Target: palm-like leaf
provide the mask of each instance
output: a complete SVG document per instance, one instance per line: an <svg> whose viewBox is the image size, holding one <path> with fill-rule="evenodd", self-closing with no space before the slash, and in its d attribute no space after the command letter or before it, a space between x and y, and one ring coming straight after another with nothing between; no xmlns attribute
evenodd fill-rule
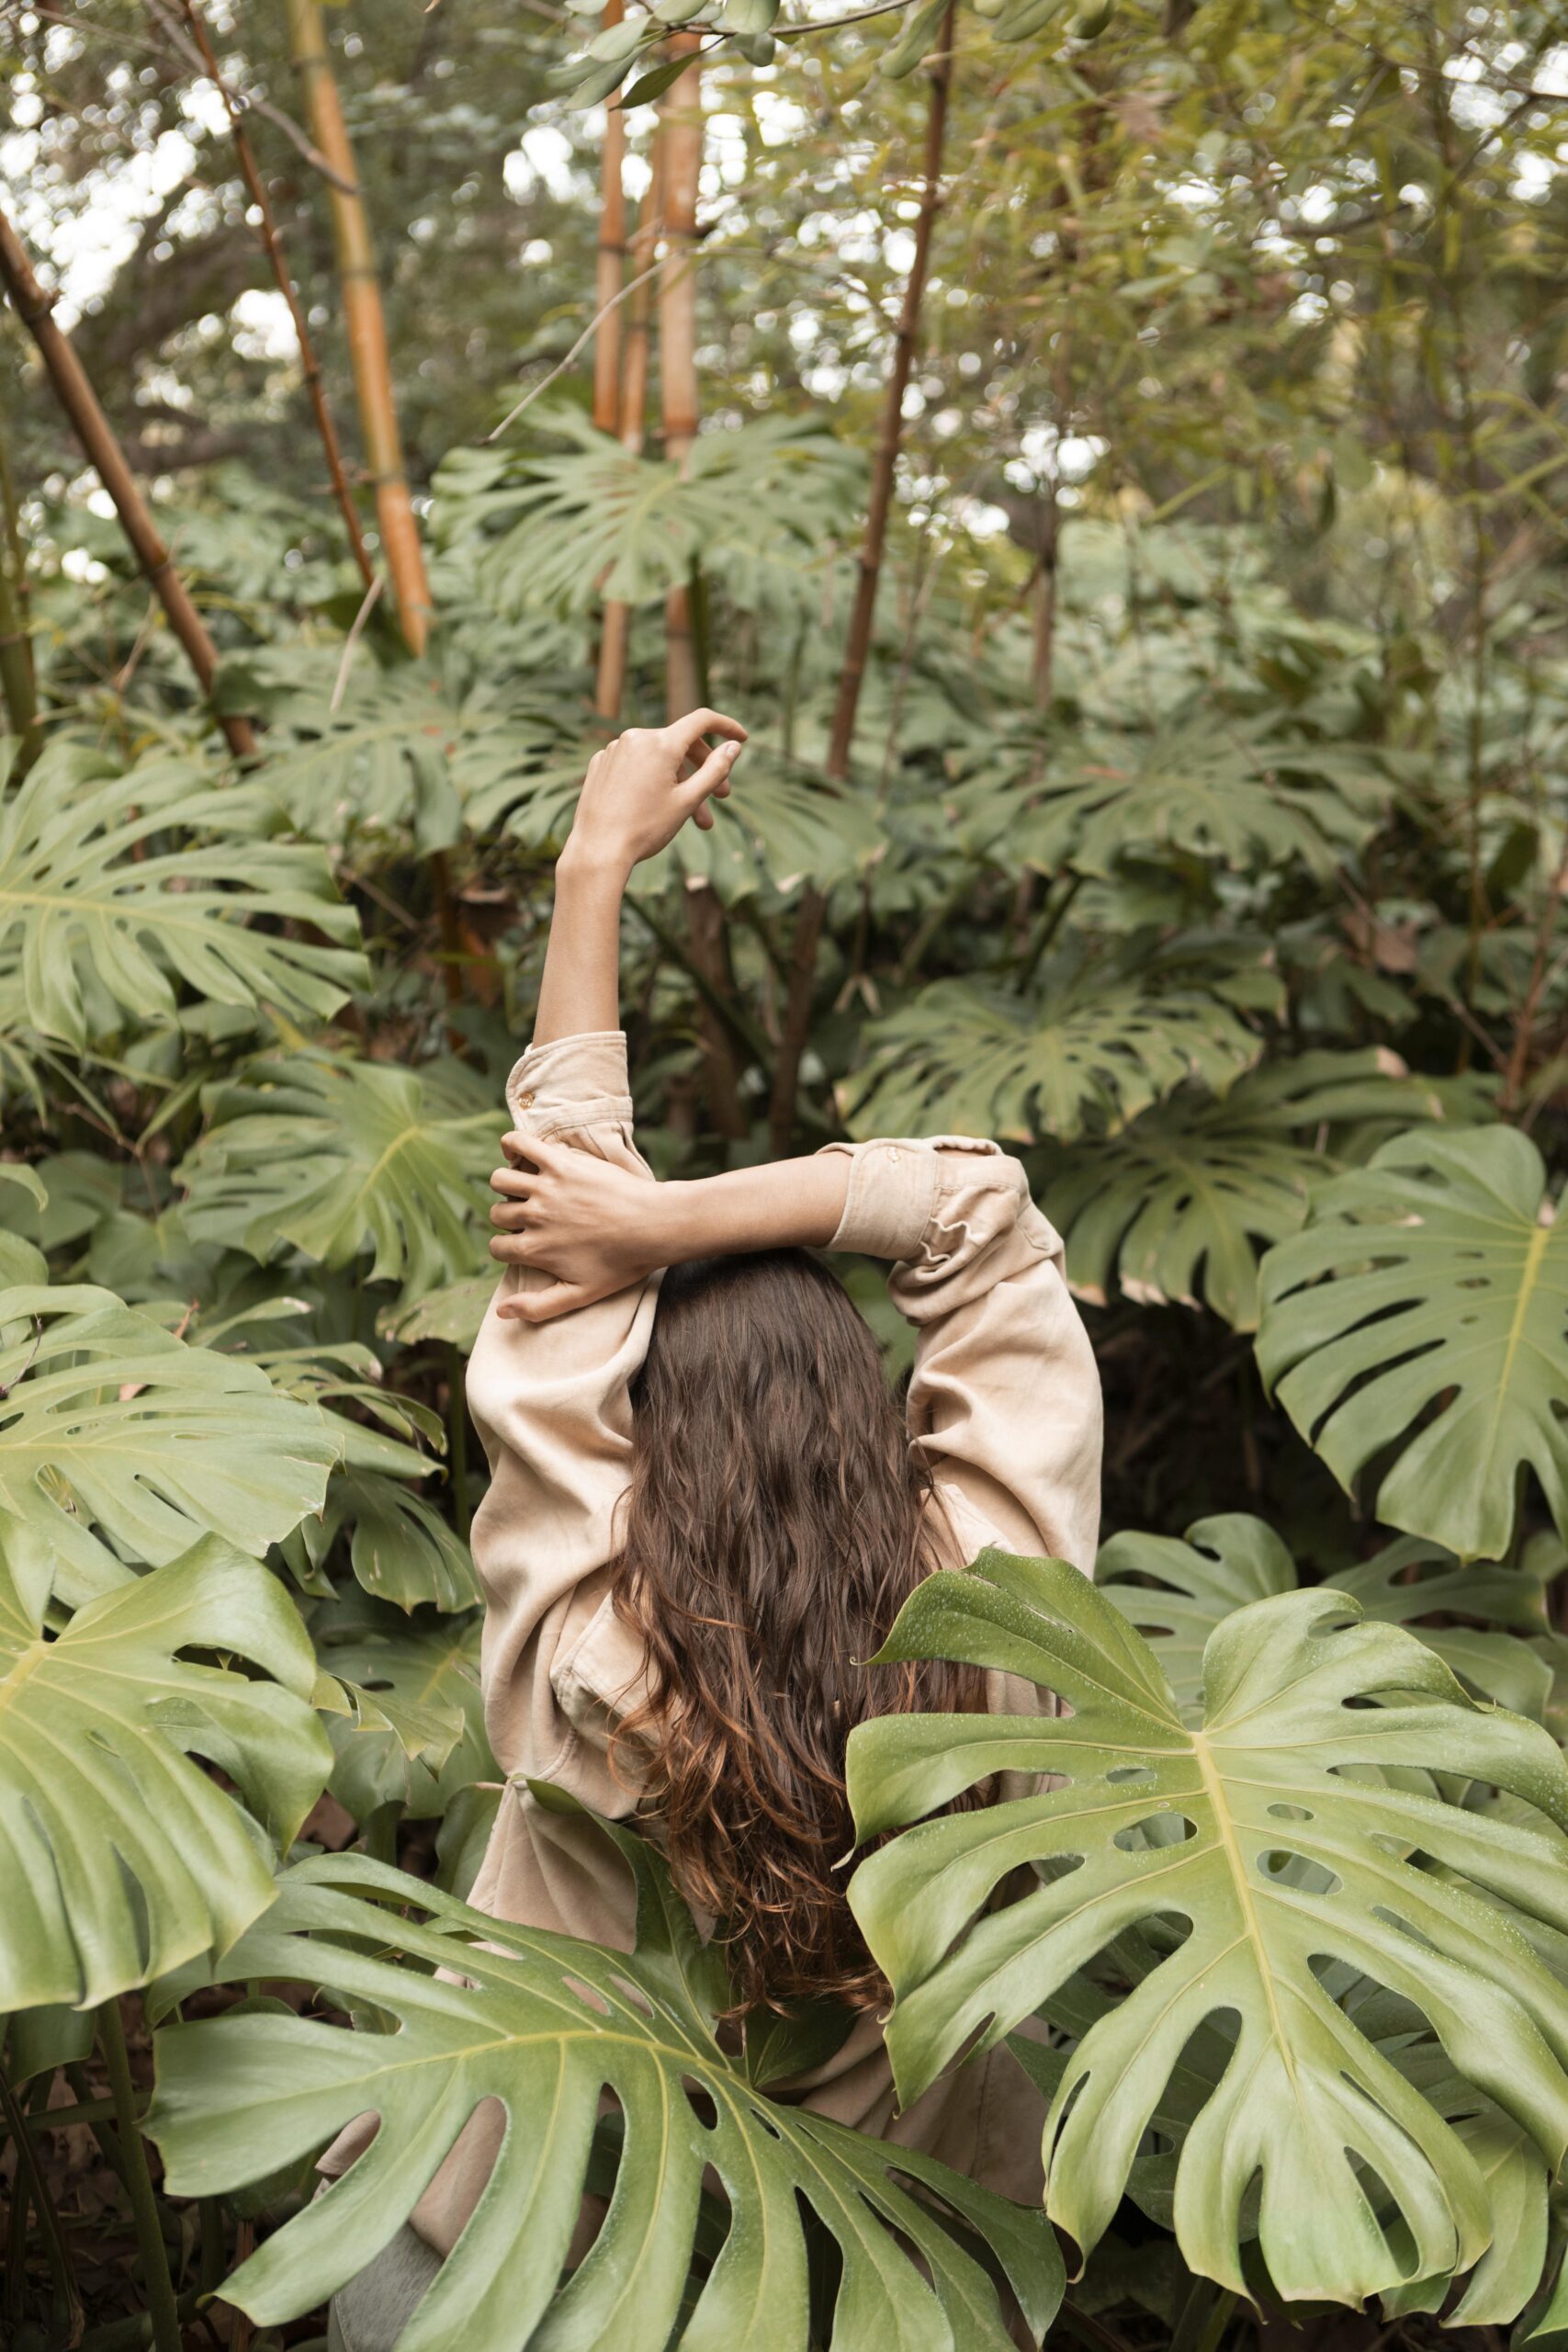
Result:
<svg viewBox="0 0 1568 2352"><path fill-rule="evenodd" d="M729 574L731 594L745 599L748 571L801 565L807 550L840 529L858 495L863 461L807 418L773 417L700 435L683 464L636 455L570 412L554 411L546 428L571 445L558 454L457 450L445 462L436 482L438 523L448 537L482 539L479 582L508 615L541 609L586 614L599 594L635 605L685 583L694 565Z"/></svg>
<svg viewBox="0 0 1568 2352"><path fill-rule="evenodd" d="M95 1287L39 1286L0 1292L0 1515L58 1554L57 1589L73 1604L128 1580L127 1560L161 1566L209 1532L254 1555L285 1536L305 1514L320 1508L337 1448L319 1412L277 1392L259 1367L186 1344L152 1317Z"/></svg>
<svg viewBox="0 0 1568 2352"><path fill-rule="evenodd" d="M1106 974L1074 962L1048 973L1037 998L1021 999L969 980L938 980L866 1031L864 1066L840 1091L844 1116L855 1135L957 1133L1032 1142L1046 1135L1068 1141L1092 1124L1115 1129L1190 1079L1221 1092L1258 1058L1262 1043L1222 995L1193 984L1152 991L1136 978Z"/></svg>
<svg viewBox="0 0 1568 2352"><path fill-rule="evenodd" d="M1334 1590L1348 1594L1369 1619L1405 1626L1480 1694L1540 1721L1545 1713L1553 1677L1545 1646L1551 1634L1545 1588L1565 1566L1561 1547L1549 1536L1530 1547L1521 1567L1461 1562L1445 1548L1420 1538L1401 1538L1332 1577ZM1264 1521L1247 1514L1225 1514L1194 1523L1182 1540L1143 1532L1119 1533L1100 1547L1095 1584L1141 1634L1155 1642L1161 1665L1184 1711L1201 1711L1202 1658L1208 1639L1225 1615L1256 1600L1298 1589L1298 1569L1285 1544Z"/></svg>
<svg viewBox="0 0 1568 2352"><path fill-rule="evenodd" d="M390 2038L280 2015L247 2015L161 2033L157 2092L147 2127L161 2147L173 2193L209 2193L298 2158L367 2109L382 2119L373 2144L340 2182L266 2244L225 2286L225 2294L264 2324L305 2312L372 2257L411 2210L457 2132L486 2097L502 2101L510 2123L493 2174L474 2216L400 2339L401 2352L433 2352L460 2339L469 2352L500 2352L545 2339L650 2352L768 2342L770 2352L807 2352L810 2298L804 2205L841 2249L844 2271L831 2325L833 2352L1006 2352L995 2288L926 2201L939 2199L1003 2265L1037 2334L1060 2297L1060 2261L1043 2222L931 2162L763 2097L714 2032L728 1991L715 1953L703 1948L650 1849L625 1831L611 1834L639 1878L637 1949L632 1957L473 1913L425 1885L362 1860L307 1863L285 1877L275 1910L228 1958L222 1973L329 1982L362 2012L369 2004L397 2022ZM580 2268L559 2287L606 2089L622 2108L625 2141L604 2229ZM689 2288L709 2166L728 2199L728 2229ZM462 1983L423 1973L431 1963L461 1970ZM416 1964L400 1968L382 1955L390 1946Z"/></svg>
<svg viewBox="0 0 1568 2352"><path fill-rule="evenodd" d="M1261 1250L1301 1228L1314 1191L1346 1164L1363 1156L1381 1126L1445 1117L1451 1083L1412 1078L1397 1057L1379 1047L1354 1053L1314 1052L1247 1073L1219 1100L1192 1088L1154 1105L1120 1131L1076 1151L1055 1154L1043 1171L1043 1193L1066 1245L1069 1278L1079 1295L1101 1305L1114 1285L1138 1303L1205 1304L1235 1328L1255 1329L1258 1318L1258 1261Z"/></svg>
<svg viewBox="0 0 1568 2352"><path fill-rule="evenodd" d="M1276 869L1298 861L1318 875L1326 873L1366 839L1385 814L1395 786L1375 753L1281 740L1264 723L1209 714L1146 737L1106 739L1040 766L1038 760L987 758L952 797L960 834L979 853L1054 874L1066 865L1086 874L1108 877L1133 852L1142 858L1161 848L1213 861L1230 870Z"/></svg>
<svg viewBox="0 0 1568 2352"><path fill-rule="evenodd" d="M179 1172L188 1191L187 1224L194 1238L225 1243L265 1258L287 1243L332 1269L373 1251L369 1279L398 1283L405 1302L479 1268L486 1257L481 1206L485 1180L494 1166L503 1118L480 1081L454 1063L419 1073L384 1063L333 1058L324 1054L253 1063L243 1077L212 1091L210 1126Z"/></svg>
<svg viewBox="0 0 1568 2352"><path fill-rule="evenodd" d="M282 1587L264 1569L209 1537L179 1560L87 1605L53 1638L46 1631L52 1568L46 1545L11 1531L0 1551L0 2010L54 2001L93 2006L209 1951L222 1952L274 1897L266 1837L285 1851L326 1779L332 1753L309 1702L317 1671L310 1641ZM181 1657L189 1647L235 1653L265 1670L266 1680ZM193 1752L218 1765L240 1791L248 1813L189 1759Z"/></svg>
<svg viewBox="0 0 1568 2352"><path fill-rule="evenodd" d="M1379 1517L1396 1527L1441 1541L1467 1556L1502 1557L1511 1542L1521 1469L1533 1466L1560 1532L1568 1537L1568 1225L1553 1222L1540 1152L1519 1133L1500 1127L1404 1136L1381 1148L1367 1168L1341 1177L1315 1195L1309 1228L1278 1245L1263 1261L1258 1361L1269 1387L1343 1485L1394 1447L1398 1456L1382 1473L1374 1503Z"/></svg>
<svg viewBox="0 0 1568 2352"><path fill-rule="evenodd" d="M325 859L318 849L268 840L276 814L258 786L219 788L194 762L166 757L144 762L126 774L76 746L51 746L17 790L0 798L0 1024L23 1018L34 1030L81 1050L91 1039L175 1014L177 982L212 1002L252 1010L265 1004L296 1020L323 1020L365 978L355 914L333 893Z"/></svg>
<svg viewBox="0 0 1568 2352"><path fill-rule="evenodd" d="M0 1230L0 1289L17 1284L35 1284L48 1282L48 1267L41 1252L33 1242L15 1231ZM32 1211L41 1211L47 1202L47 1191L41 1180L31 1168L20 1163L0 1161L0 1184L25 1194ZM11 1203L6 1203L6 1224L11 1223Z"/></svg>
<svg viewBox="0 0 1568 2352"><path fill-rule="evenodd" d="M1568 1928L1568 1764L1541 1727L1472 1702L1429 1647L1332 1590L1277 1593L1225 1616L1204 1651L1202 1723L1187 1722L1153 1650L1098 1589L1067 1566L987 1552L969 1572L931 1578L906 1604L883 1657L949 1657L1024 1676L1067 1701L1068 1717L886 1718L851 1736L850 1786L863 1836L916 1819L999 1769L1060 1776L1047 1792L923 1824L862 1864L851 1901L897 1996L887 2042L904 2098L915 2096L977 2032L981 2048L1003 2036L1123 1932L1179 1923L1139 1984L1085 2033L1060 2083L1047 2128L1049 2212L1087 2248L1109 2224L1169 2073L1197 2030L1215 2027L1235 2039L1230 2061L1186 2136L1176 2175L1174 2226L1190 2267L1242 2292L1242 2199L1259 2177L1258 2236L1280 2293L1354 2302L1403 2278L1465 2268L1484 2251L1489 2214L1474 2155L1331 1996L1323 1963L1340 1962L1411 2003L1430 2023L1455 2070L1527 2131L1554 2167L1568 2142L1568 1993L1504 1909ZM1520 1818L1483 1817L1386 1778L1416 1766L1511 1792ZM1359 2177L1363 2164L1393 2199L1415 2260L1380 2227ZM1010 1906L981 1917L993 1889L1021 1864L1034 1864L1045 1883Z"/></svg>

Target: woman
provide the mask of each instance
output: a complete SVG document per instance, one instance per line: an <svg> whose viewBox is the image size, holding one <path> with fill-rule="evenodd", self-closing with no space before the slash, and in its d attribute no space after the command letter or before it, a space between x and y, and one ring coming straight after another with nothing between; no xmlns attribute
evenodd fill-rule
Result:
<svg viewBox="0 0 1568 2352"><path fill-rule="evenodd" d="M630 1949L634 1918L630 1878L590 1826L539 1807L525 1783L554 1781L604 1816L644 1815L687 1898L727 1940L739 2012L807 1993L837 1995L856 2015L839 2053L790 2092L820 2112L931 2154L1017 2199L1039 2199L1042 2109L1005 2050L968 2065L897 2115L878 2013L886 1994L842 1899L852 1834L842 1783L844 1741L854 1722L901 1706L1036 1706L1033 1688L935 1666L916 1671L864 1668L915 1583L993 1544L1091 1565L1096 1535L1101 1406L1092 1355L1063 1277L1060 1243L1031 1202L1019 1163L969 1137L829 1145L817 1156L687 1182L657 1182L635 1147L618 1007L620 908L630 872L725 796L746 730L707 710L669 728L625 734L592 760L562 856L533 1042L513 1073L492 1253L507 1269L472 1357L467 1395L492 1473L471 1537L487 1604L481 1662L488 1728L509 1785L471 1900L481 1911ZM339 2297L335 2315L351 2352L374 2352L389 2295L406 2308L460 2231L494 2159L501 2112L480 2109L387 2259ZM892 1261L891 1295L919 1334L904 1421L883 1380L873 1339L837 1283L805 1252L828 1247Z"/></svg>

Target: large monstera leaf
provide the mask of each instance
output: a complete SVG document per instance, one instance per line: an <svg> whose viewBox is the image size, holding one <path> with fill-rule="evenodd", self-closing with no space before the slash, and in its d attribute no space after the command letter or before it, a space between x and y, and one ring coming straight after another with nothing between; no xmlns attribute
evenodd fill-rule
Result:
<svg viewBox="0 0 1568 2352"><path fill-rule="evenodd" d="M953 796L953 814L966 841L1015 868L1021 862L1054 875L1066 865L1089 876L1110 876L1133 852L1143 861L1163 847L1182 856L1210 859L1233 871L1275 870L1295 861L1322 876L1362 842L1384 814L1395 786L1375 753L1279 740L1266 725L1212 712L1150 736L1097 740L1060 759L1017 758L998 768L993 754Z"/></svg>
<svg viewBox="0 0 1568 2352"><path fill-rule="evenodd" d="M407 1303L486 1262L485 1231L479 1221L486 1179L495 1164L504 1114L479 1080L455 1064L423 1071L320 1054L252 1064L243 1076L211 1091L211 1125L179 1172L188 1191L187 1224L194 1238L241 1248L262 1259L288 1243L331 1269L373 1251L370 1279L397 1283Z"/></svg>
<svg viewBox="0 0 1568 2352"><path fill-rule="evenodd" d="M437 478L438 517L446 536L479 541L480 587L509 616L542 610L584 615L601 594L635 605L686 583L694 566L725 571L732 594L748 602L748 571L802 569L807 551L840 529L859 492L862 458L808 419L775 416L700 435L683 463L636 455L570 412L552 409L541 423L569 447L553 453L457 450L447 458Z"/></svg>
<svg viewBox="0 0 1568 2352"><path fill-rule="evenodd" d="M1264 1261L1258 1359L1265 1379L1308 1441L1347 1488L1369 1464L1381 1464L1370 1507L1388 1524L1443 1542L1465 1556L1502 1557L1512 1536L1522 1469L1533 1468L1560 1532L1568 1538L1568 1224L1555 1222L1540 1155L1522 1134L1498 1127L1401 1136L1316 1195L1308 1229L1278 1245Z"/></svg>
<svg viewBox="0 0 1568 2352"><path fill-rule="evenodd" d="M125 772L75 745L50 748L19 787L0 797L0 1029L20 1023L77 1049L123 1028L173 1017L180 985L213 1003L253 1010L265 1005L298 1022L323 1020L366 976L355 913L337 898L320 849L267 839L277 815L257 785L221 788L193 761L164 756Z"/></svg>
<svg viewBox="0 0 1568 2352"><path fill-rule="evenodd" d="M46 1545L11 1531L0 1534L0 2012L51 2002L93 2006L206 1952L225 1951L274 1897L268 1839L285 1852L327 1777L332 1751L309 1702L317 1670L310 1641L281 1585L268 1572L209 1537L180 1559L84 1607L55 1634L48 1630L53 1566ZM182 1656L191 1649L238 1655L262 1669L265 1679ZM218 1765L240 1792L238 1802L190 1760L194 1754Z"/></svg>
<svg viewBox="0 0 1568 2352"><path fill-rule="evenodd" d="M1242 2236L1254 2234L1280 2295L1355 2302L1404 2279L1468 2268L1486 2248L1489 2211L1478 2164L1464 2142L1332 1996L1332 1962L1411 2003L1440 2041L1455 2072L1527 2132L1553 2168L1568 2144L1568 1992L1507 1912L1560 1937L1568 1920L1568 1764L1541 1727L1471 1700L1431 1648L1330 1589L1277 1593L1226 1615L1204 1648L1202 1720L1188 1721L1156 1655L1106 1597L1067 1566L987 1552L970 1571L931 1578L906 1604L882 1658L951 1657L1020 1675L1060 1694L1066 1717L894 1717L857 1728L850 1743L850 1790L863 1837L899 1827L1000 1770L1058 1777L1046 1792L921 1824L870 1857L852 1882L852 1905L897 1996L887 2043L906 2101L972 2042L987 2047L1040 2007L1121 1935L1147 1929L1155 1965L1080 2038L1047 2120L1048 2212L1087 2250L1108 2226L1169 2077L1200 2030L1232 2041L1230 2059L1188 2130L1176 2171L1173 2225L1190 2267L1243 2292ZM1426 1770L1487 1784L1514 1801L1506 1819L1393 1782ZM995 1889L1020 1865L1033 1865L1043 1883L1005 1908L985 1912ZM1361 2184L1362 2165L1383 2186L1400 2223L1385 2233ZM1242 2210L1256 2183L1256 2222Z"/></svg>
<svg viewBox="0 0 1568 2352"><path fill-rule="evenodd" d="M471 2221L400 2339L400 2352L510 2352L523 2343L616 2346L616 2352L707 2352L765 2341L770 2351L1006 2352L1008 2342L991 2280L943 2225L931 2199L992 2249L1039 2335L1061 2294L1060 2262L1043 2215L1015 2207L934 2163L764 2097L715 2034L728 1989L649 1849L626 1831L612 1833L640 1882L635 1956L484 1917L401 1874L355 1857L306 1863L285 1876L275 1908L224 1962L223 1976L323 1981L361 2015L372 2008L394 2021L391 2033L349 2032L319 2020L257 2012L160 2033L156 2096L148 2120L175 2195L220 2192L302 2156L358 2114L375 2110L381 2125L365 2156L237 2271L222 2291L265 2325L304 2313L374 2257L412 2208L456 2135L484 2098L501 2101L509 2124L491 2177ZM604 2092L619 2102L622 2142L613 2194L597 2242L562 2284ZM815 2335L805 2210L840 2249L843 2272L830 2326ZM728 2206L703 2188L710 2166Z"/></svg>
<svg viewBox="0 0 1568 2352"><path fill-rule="evenodd" d="M1349 1596L1369 1619L1405 1626L1479 1694L1539 1721L1546 1715L1553 1681L1553 1637L1547 1607L1547 1586L1566 1566L1561 1544L1545 1534L1528 1547L1521 1566L1466 1562L1426 1539L1404 1537L1382 1547L1373 1557L1335 1573L1332 1588ZM1208 1639L1227 1614L1256 1600L1297 1589L1299 1574L1287 1546L1269 1526L1249 1514L1224 1514L1194 1523L1182 1540L1149 1532L1122 1532L1101 1546L1096 1568L1096 1586L1156 1647L1162 1666L1184 1712L1201 1712L1203 1659Z"/></svg>
<svg viewBox="0 0 1568 2352"><path fill-rule="evenodd" d="M439 1818L462 1790L502 1778L486 1734L479 1676L480 1611L447 1617L422 1611L412 1620L363 1593L344 1592L312 1615L310 1629L322 1669L350 1685L364 1702L350 1717L334 1714L326 1726L336 1754L331 1791L361 1824L388 1803L414 1818ZM408 1726L446 1726L446 1744L410 1740Z"/></svg>
<svg viewBox="0 0 1568 2352"><path fill-rule="evenodd" d="M1090 1124L1116 1128L1190 1079L1220 1093L1258 1059L1262 1043L1221 994L1193 984L1151 992L1134 978L1066 967L1047 976L1038 998L1021 998L966 979L940 979L866 1031L863 1067L840 1092L846 1120L855 1135L958 1133L1031 1142L1045 1136L1071 1141Z"/></svg>
<svg viewBox="0 0 1568 2352"><path fill-rule="evenodd" d="M1262 1250L1301 1228L1314 1191L1381 1139L1379 1129L1447 1116L1452 1082L1413 1078L1396 1056L1380 1047L1352 1053L1314 1052L1252 1069L1221 1097L1186 1087L1112 1135L1051 1159L1043 1174L1043 1195L1066 1243L1069 1278L1077 1295L1100 1305L1115 1287L1138 1303L1204 1304L1235 1328L1253 1330L1258 1319L1258 1265Z"/></svg>
<svg viewBox="0 0 1568 2352"><path fill-rule="evenodd" d="M128 1580L128 1561L157 1566L171 1561L208 1532L256 1556L321 1506L338 1448L320 1412L276 1391L263 1369L190 1345L105 1289L39 1285L0 1291L0 1524L8 1521L58 1555L57 1588L73 1604Z"/></svg>

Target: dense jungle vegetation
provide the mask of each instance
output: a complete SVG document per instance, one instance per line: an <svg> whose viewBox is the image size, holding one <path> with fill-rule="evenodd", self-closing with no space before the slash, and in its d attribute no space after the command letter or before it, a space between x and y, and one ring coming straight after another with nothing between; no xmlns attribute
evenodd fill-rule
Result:
<svg viewBox="0 0 1568 2352"><path fill-rule="evenodd" d="M481 2097L513 2119L491 2195L402 2341L408 2350L1005 2352L1009 2324L1103 2352L1568 2340L1568 1226L1554 1216L1568 1137L1568 45L1545 0L6 0L0 173L0 2338L8 2348L321 2345L327 2298L389 2240ZM490 1289L487 1212L505 1073L529 1032L559 845L587 756L607 731L711 699L753 730L735 800L637 877L624 939L640 1138L659 1173L698 1173L847 1134L997 1134L1062 1233L1107 1388L1106 1542L1098 1581L997 1554L916 1595L893 1646L1013 1668L1071 1702L1063 1721L887 1719L855 1735L856 1912L896 1994L889 2039L904 2096L1003 2034L1053 2098L1043 2215L767 2097L842 2024L803 2013L722 2040L723 1962L699 1943L650 1843L614 1832L640 1890L634 1960L481 1919L463 1903L503 1791L484 1739L468 1524L485 1471L462 1406L462 1366ZM1058 1776L1048 1794L912 1824L1004 1763ZM372 2156L313 2207L315 2154L366 2108L383 2117ZM874 1266L845 1265L897 1375L907 1357ZM612 2199L588 2260L562 2267L582 2185ZM1035 1891L971 1923L1021 1863Z"/></svg>

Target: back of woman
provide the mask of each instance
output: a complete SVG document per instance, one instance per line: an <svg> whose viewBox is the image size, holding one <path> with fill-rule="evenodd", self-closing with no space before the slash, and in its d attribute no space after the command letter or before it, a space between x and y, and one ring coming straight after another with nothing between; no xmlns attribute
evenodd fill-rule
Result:
<svg viewBox="0 0 1568 2352"><path fill-rule="evenodd" d="M590 1822L540 1804L527 1783L549 1781L608 1818L637 1817L666 1849L678 1888L728 1950L737 2018L827 1994L852 2018L841 2047L793 2093L818 2111L930 2154L1017 2198L1039 2197L1042 2109L1005 2049L960 2069L898 2115L878 2018L886 1993L842 1897L854 1838L843 1786L845 1741L856 1723L894 1709L1038 1708L1038 1691L944 1665L888 1668L867 1664L916 1583L993 1544L1092 1566L1098 1511L1100 1412L1094 1362L1063 1275L1060 1241L1032 1203L1019 1163L973 1137L833 1143L816 1156L688 1182L658 1182L637 1149L617 999L621 898L631 869L725 792L741 729L711 712L669 729L623 737L592 762L557 878L557 900L533 1043L513 1073L492 1253L507 1268L471 1361L468 1395L492 1475L471 1539L487 1604L481 1663L487 1727L508 1783L471 1902L493 1915L630 1949L635 1917L629 1874ZM874 1339L839 1283L807 1251L825 1248L887 1261L891 1299L916 1331L915 1363L902 1408L887 1388ZM434 2255L450 2251L492 2166L501 2118L479 2109L412 2218ZM351 2132L322 2161L340 2171L366 2137Z"/></svg>

